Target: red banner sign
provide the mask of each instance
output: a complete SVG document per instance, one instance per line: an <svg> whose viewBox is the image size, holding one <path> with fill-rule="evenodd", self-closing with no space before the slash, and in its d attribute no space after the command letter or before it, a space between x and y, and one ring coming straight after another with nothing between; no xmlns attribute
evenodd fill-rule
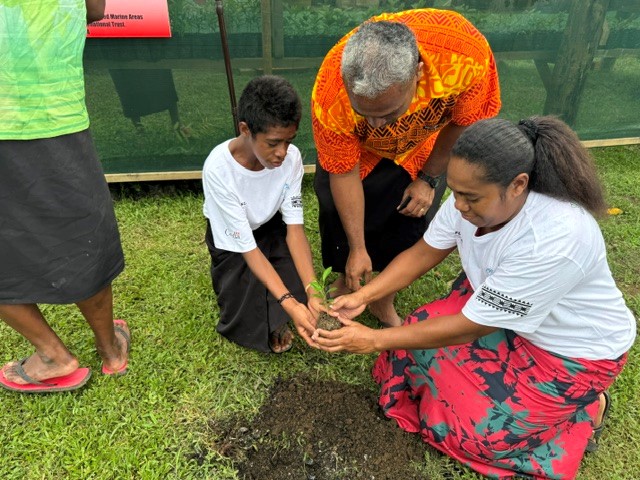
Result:
<svg viewBox="0 0 640 480"><path fill-rule="evenodd" d="M171 37L171 33L167 0L107 0L104 18L88 25L88 38L145 37Z"/></svg>

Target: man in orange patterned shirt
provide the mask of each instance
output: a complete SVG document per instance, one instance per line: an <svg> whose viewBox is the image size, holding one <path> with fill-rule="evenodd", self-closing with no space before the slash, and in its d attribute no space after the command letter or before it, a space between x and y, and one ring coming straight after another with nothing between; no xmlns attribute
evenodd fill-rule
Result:
<svg viewBox="0 0 640 480"><path fill-rule="evenodd" d="M488 42L474 26L456 12L431 9L419 9L374 17L343 37L326 56L317 76L312 94L312 122L318 160L314 184L320 207L319 217L323 263L342 275L336 284L339 293L356 290L370 279L372 272L382 270L399 253L412 245L421 237L437 210L446 186L443 176L451 147L462 131L476 120L496 116L501 106L497 70ZM370 304L370 311L385 325L398 325L402 323L393 306L394 294Z"/></svg>

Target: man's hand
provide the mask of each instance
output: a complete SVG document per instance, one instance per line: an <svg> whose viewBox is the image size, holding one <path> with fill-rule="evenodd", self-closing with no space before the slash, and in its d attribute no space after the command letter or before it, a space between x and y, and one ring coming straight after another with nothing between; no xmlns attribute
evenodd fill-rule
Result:
<svg viewBox="0 0 640 480"><path fill-rule="evenodd" d="M411 198L407 205L403 208L398 210L401 214L412 217L422 217L426 214L433 202L435 191L429 184L420 179L416 179L406 188L403 197L403 202L399 205L401 206L405 199L409 197Z"/></svg>
<svg viewBox="0 0 640 480"><path fill-rule="evenodd" d="M361 286L363 282L367 283L371 280L372 274L372 262L365 248L359 249L350 249L349 255L345 267L345 285L352 291L357 291Z"/></svg>
<svg viewBox="0 0 640 480"><path fill-rule="evenodd" d="M349 319L349 320L353 319L362 313L366 309L367 304L360 292L354 292L354 293L337 297L334 301L328 313L333 316L337 316L340 318Z"/></svg>

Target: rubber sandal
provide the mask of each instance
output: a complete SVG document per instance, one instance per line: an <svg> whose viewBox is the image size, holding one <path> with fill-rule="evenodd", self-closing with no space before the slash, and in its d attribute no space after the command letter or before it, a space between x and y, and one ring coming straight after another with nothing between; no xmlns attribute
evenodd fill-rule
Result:
<svg viewBox="0 0 640 480"><path fill-rule="evenodd" d="M603 393L605 400L605 406L604 408L601 422L599 426L593 429L592 437L588 439L587 447L586 447L585 451L591 453L597 451L599 447L598 441L604 429L605 425L608 415L612 400L608 391L604 391Z"/></svg>
<svg viewBox="0 0 640 480"><path fill-rule="evenodd" d="M292 349L293 343L293 333L285 322L281 327L270 334L268 343L270 349L273 353L280 354L284 353ZM289 343L280 350L275 350L273 346L275 339L280 344L287 334L290 334L291 339Z"/></svg>
<svg viewBox="0 0 640 480"><path fill-rule="evenodd" d="M78 389L85 385L91 376L91 372L89 368L79 368L67 375L57 377L53 377L39 381L32 378L25 372L23 367L28 357L19 360L13 368L17 375L27 382L26 384L19 384L11 381L6 378L3 371L0 371L0 386L8 390L24 393L37 393L60 392L70 391Z"/></svg>

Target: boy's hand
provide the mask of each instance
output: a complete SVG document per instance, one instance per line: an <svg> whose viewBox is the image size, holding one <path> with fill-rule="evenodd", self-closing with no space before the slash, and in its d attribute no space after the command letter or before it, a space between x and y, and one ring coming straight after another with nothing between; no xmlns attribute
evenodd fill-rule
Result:
<svg viewBox="0 0 640 480"><path fill-rule="evenodd" d="M318 316L321 311L327 311L323 305L321 299L314 296L310 296L307 305L309 310L314 317L314 321L313 323L315 327Z"/></svg>
<svg viewBox="0 0 640 480"><path fill-rule="evenodd" d="M318 347L311 338L311 336L315 330L315 326L316 320L310 310L305 305L300 303L292 297L281 304L293 321L298 333L305 341L308 345L314 348Z"/></svg>

